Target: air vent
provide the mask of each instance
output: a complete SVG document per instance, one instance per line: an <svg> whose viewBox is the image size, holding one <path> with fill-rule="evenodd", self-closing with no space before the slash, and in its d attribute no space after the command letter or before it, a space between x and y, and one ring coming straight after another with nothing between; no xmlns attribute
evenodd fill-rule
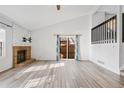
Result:
<svg viewBox="0 0 124 93"><path fill-rule="evenodd" d="M104 65L104 62L99 60L97 62L103 65Z"/></svg>

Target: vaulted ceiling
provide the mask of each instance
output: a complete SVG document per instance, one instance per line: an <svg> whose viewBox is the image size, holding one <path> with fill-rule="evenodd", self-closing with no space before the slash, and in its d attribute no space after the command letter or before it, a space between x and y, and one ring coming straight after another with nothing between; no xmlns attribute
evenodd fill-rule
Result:
<svg viewBox="0 0 124 93"><path fill-rule="evenodd" d="M1 13L7 16L8 17L9 17L15 22L32 31L35 30L54 24L64 21L78 17L89 14L95 11L99 6L81 5L62 5L60 11L57 11L56 6L57 5L29 5L31 6L27 5L6 5L2 6L1 4L0 9L0 13Z"/></svg>

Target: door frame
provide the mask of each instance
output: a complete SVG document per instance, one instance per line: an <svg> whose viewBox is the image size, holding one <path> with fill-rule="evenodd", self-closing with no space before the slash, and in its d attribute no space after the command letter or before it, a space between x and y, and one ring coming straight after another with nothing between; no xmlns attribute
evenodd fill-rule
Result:
<svg viewBox="0 0 124 93"><path fill-rule="evenodd" d="M74 59L76 63L78 60L79 59L79 49L78 48L79 48L79 43L80 41L79 41L79 37L80 35L59 35L57 34L57 43L56 43L56 59L58 63L59 61L62 61L60 60L60 36L68 36L69 37L69 36L75 36L75 52L74 52ZM66 60L70 60L68 59L68 52L66 53L67 54ZM67 51L68 51L68 48L67 48ZM69 41L67 40L67 41ZM67 42L68 43L68 42ZM67 45L68 45L68 44Z"/></svg>

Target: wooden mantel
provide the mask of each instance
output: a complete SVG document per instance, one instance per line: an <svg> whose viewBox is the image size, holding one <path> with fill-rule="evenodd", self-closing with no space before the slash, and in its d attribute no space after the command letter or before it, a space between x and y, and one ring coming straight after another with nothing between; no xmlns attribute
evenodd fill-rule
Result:
<svg viewBox="0 0 124 93"><path fill-rule="evenodd" d="M31 46L13 46L13 67L18 67L23 66L32 62L31 55ZM21 50L25 50L26 51L25 58L26 60L24 62L17 64L17 55L18 51L20 51Z"/></svg>

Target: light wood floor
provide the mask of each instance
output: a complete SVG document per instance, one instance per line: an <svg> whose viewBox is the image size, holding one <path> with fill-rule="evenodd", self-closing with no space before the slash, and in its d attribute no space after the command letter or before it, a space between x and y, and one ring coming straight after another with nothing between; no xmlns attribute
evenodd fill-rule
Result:
<svg viewBox="0 0 124 93"><path fill-rule="evenodd" d="M76 63L72 62L64 63L66 62L56 63L55 61L53 62L49 62L45 61L47 62L36 62L24 67L20 68L13 69L4 73L0 75L0 87L5 87L5 88L9 87L20 88L40 88L38 87L45 88L84 88L109 88L124 87L124 77L117 75L109 71L90 62L80 62Z"/></svg>

